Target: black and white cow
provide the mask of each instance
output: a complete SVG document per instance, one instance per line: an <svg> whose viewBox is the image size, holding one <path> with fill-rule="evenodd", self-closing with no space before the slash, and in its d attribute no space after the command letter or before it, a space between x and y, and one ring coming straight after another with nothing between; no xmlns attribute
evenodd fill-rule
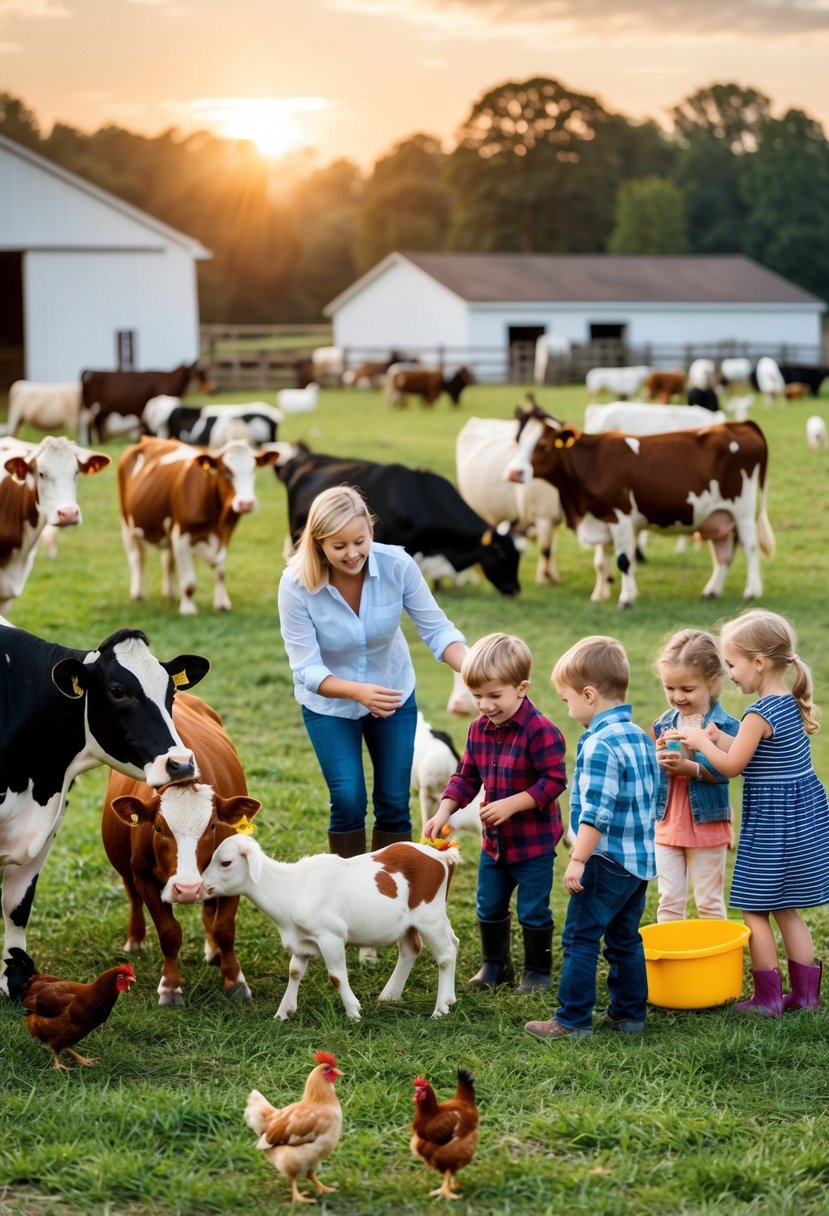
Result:
<svg viewBox="0 0 829 1216"><path fill-rule="evenodd" d="M442 555L457 572L479 563L485 575L503 595L517 595L521 589L518 577L519 552L509 530L503 533L490 526L466 504L450 481L432 471L309 452L305 445L275 444L280 453L273 469L287 489L290 534L295 539L299 536L314 498L324 490L344 483L361 489L376 520L374 534L378 541L402 546L413 556L419 553L426 557Z"/></svg>
<svg viewBox="0 0 829 1216"><path fill-rule="evenodd" d="M194 753L183 744L171 717L174 690L194 687L209 670L209 660L196 655L184 655L163 664L150 651L146 635L139 630L121 629L92 650L75 649L50 642L13 627L0 617L0 873L4 874L2 896L6 940L1 960L16 946L26 949L25 933L38 879L63 816L69 787L80 773L102 763L156 787L198 776Z"/></svg>

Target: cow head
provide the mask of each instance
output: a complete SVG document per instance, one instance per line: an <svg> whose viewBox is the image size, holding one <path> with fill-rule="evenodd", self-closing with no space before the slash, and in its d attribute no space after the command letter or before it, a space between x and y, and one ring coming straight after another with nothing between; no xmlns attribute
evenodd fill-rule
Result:
<svg viewBox="0 0 829 1216"><path fill-rule="evenodd" d="M52 668L52 681L63 695L71 699L85 698L86 756L157 788L169 782L193 779L199 774L192 751L184 746L172 720L172 705L175 688L185 690L197 685L210 669L209 660L197 655L184 655L163 664L150 652L147 636L138 630L121 630L102 642L96 651L89 652L83 660L67 656Z"/></svg>
<svg viewBox="0 0 829 1216"><path fill-rule="evenodd" d="M230 507L233 512L240 515L254 511L257 505L254 486L254 475L258 468L275 464L279 458L279 452L273 449L256 453L245 441L233 440L215 452L200 452L193 460L198 468L218 475L223 480L222 499L230 501Z"/></svg>
<svg viewBox="0 0 829 1216"><path fill-rule="evenodd" d="M110 457L103 453L80 447L65 437L48 436L33 449L15 453L4 462L5 470L19 483L29 483L36 492L39 516L45 524L60 527L80 524L83 519L77 501L76 484L79 473L92 474L99 472L110 464Z"/></svg>
<svg viewBox="0 0 829 1216"><path fill-rule="evenodd" d="M525 485L534 476L545 477L547 468L556 451L571 447L576 441L580 433L576 428L569 426L546 414L536 406L517 410L518 428L515 453L506 466L504 474L505 479Z"/></svg>
<svg viewBox="0 0 829 1216"><path fill-rule="evenodd" d="M496 528L487 528L481 536L478 558L485 575L501 594L512 596L520 593L520 584L518 574L520 555L509 525Z"/></svg>
<svg viewBox="0 0 829 1216"><path fill-rule="evenodd" d="M193 903L200 899L202 876L219 844L231 835L253 831L251 820L260 808L260 802L245 795L221 798L210 785L187 782L170 786L145 798L134 795L117 796L111 804L113 813L131 829L144 829L139 847L152 847L154 859L154 872L162 884L161 899L168 903Z"/></svg>

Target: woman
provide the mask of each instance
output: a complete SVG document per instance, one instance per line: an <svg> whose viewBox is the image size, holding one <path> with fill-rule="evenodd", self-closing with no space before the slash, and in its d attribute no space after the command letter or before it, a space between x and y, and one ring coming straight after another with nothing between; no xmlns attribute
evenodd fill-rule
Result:
<svg viewBox="0 0 829 1216"><path fill-rule="evenodd" d="M415 675L408 647L399 623L404 609L436 658L458 671L467 649L464 639L438 606L413 559L400 547L373 542L373 519L359 490L341 485L322 492L311 504L306 525L280 581L278 601L281 631L304 721L330 794L329 848L344 858L365 852L367 794L363 770L362 742L365 738L372 764L374 821L371 850L410 838L410 783L417 710L414 693Z"/></svg>

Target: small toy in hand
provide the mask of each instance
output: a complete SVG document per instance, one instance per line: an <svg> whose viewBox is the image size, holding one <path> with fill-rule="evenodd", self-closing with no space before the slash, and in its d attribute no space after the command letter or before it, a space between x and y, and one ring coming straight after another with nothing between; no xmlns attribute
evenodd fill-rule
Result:
<svg viewBox="0 0 829 1216"><path fill-rule="evenodd" d="M447 823L441 830L441 835L439 839L431 839L422 835L420 843L426 845L436 848L440 851L444 851L452 847L459 847L459 841L456 839L450 839L451 833L451 828Z"/></svg>

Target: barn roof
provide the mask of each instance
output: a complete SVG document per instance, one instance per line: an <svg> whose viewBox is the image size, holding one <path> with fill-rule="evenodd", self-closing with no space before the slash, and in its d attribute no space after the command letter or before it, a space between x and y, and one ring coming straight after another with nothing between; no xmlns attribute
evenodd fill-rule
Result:
<svg viewBox="0 0 829 1216"><path fill-rule="evenodd" d="M729 304L758 303L825 307L822 300L748 258L736 255L638 256L616 255L393 252L332 302L324 311L333 312L395 262L407 261L469 303L650 303Z"/></svg>
<svg viewBox="0 0 829 1216"><path fill-rule="evenodd" d="M167 242L182 246L197 260L206 260L212 257L211 252L198 241L105 190L27 147L0 134L0 154L6 153L16 156L34 166L37 170L49 174L74 190L85 194L100 204L121 214Z"/></svg>

